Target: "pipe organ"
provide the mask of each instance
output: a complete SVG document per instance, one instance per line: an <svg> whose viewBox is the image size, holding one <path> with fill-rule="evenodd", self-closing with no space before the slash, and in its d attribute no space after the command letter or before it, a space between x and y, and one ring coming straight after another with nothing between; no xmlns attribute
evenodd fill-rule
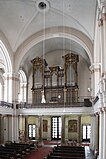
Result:
<svg viewBox="0 0 106 159"><path fill-rule="evenodd" d="M40 57L38 57L34 58L31 62L33 66L32 81L32 104L49 103L66 103L70 104L72 102L77 102L78 100L78 78L77 65L79 60L79 56L75 54L71 53L69 53L63 56L62 57L64 64L63 68L62 68L59 66L54 66L56 65L50 66L48 66L47 61L44 59Z"/></svg>

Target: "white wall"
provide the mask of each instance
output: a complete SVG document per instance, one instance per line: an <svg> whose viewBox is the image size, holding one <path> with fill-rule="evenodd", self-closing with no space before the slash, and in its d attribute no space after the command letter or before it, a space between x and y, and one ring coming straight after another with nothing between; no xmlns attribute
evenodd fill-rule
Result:
<svg viewBox="0 0 106 159"><path fill-rule="evenodd" d="M0 100L3 100L4 98L4 84L3 75L4 71L3 73L2 69L0 69Z"/></svg>
<svg viewBox="0 0 106 159"><path fill-rule="evenodd" d="M78 67L78 80L79 92L78 93L80 98L79 99L79 100L84 98L88 98L90 95L92 93L88 91L88 88L91 88L91 77L90 73L89 68L85 60L80 56L79 58Z"/></svg>
<svg viewBox="0 0 106 159"><path fill-rule="evenodd" d="M31 91L32 85L32 71L31 74L28 79L28 103L32 103L32 89Z"/></svg>

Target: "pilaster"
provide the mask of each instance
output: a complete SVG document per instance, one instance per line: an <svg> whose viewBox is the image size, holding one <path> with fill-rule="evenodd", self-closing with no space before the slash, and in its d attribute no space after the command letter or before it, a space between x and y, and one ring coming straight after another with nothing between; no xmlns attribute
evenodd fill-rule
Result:
<svg viewBox="0 0 106 159"><path fill-rule="evenodd" d="M19 135L19 126L18 119L18 115L14 114L12 117L12 141L15 142L13 141L18 141L19 137L18 139Z"/></svg>
<svg viewBox="0 0 106 159"><path fill-rule="evenodd" d="M106 107L105 107L102 109L103 111L104 118L103 125L104 123L103 127L102 132L103 130L103 137L102 135L103 141L103 159L106 159Z"/></svg>
<svg viewBox="0 0 106 159"><path fill-rule="evenodd" d="M0 144L3 144L4 142L4 116L0 114Z"/></svg>
<svg viewBox="0 0 106 159"><path fill-rule="evenodd" d="M99 47L100 57L100 62L102 63L101 68L101 76L103 76L104 68L104 49L103 45L104 41L103 36L103 21L102 17L101 12L99 12L98 19L98 23L99 37L99 45L98 43Z"/></svg>
<svg viewBox="0 0 106 159"><path fill-rule="evenodd" d="M91 114L93 115L90 115L91 119L91 129L90 142L91 146L92 144L93 150L95 147L95 141L96 127L96 120L95 115Z"/></svg>
<svg viewBox="0 0 106 159"><path fill-rule="evenodd" d="M103 137L104 133L103 135L104 127L102 126L104 126L103 122L104 124L103 120L104 122L103 116L103 112L102 108L100 108L99 115L99 159L103 159Z"/></svg>
<svg viewBox="0 0 106 159"><path fill-rule="evenodd" d="M38 126L39 138L39 142L42 142L42 137L43 133L42 135L43 131L43 124L42 115L39 115L38 120Z"/></svg>
<svg viewBox="0 0 106 159"><path fill-rule="evenodd" d="M79 144L81 141L81 115L78 115L78 122L77 127L78 133L77 140Z"/></svg>
<svg viewBox="0 0 106 159"><path fill-rule="evenodd" d="M101 59L102 67L101 65L102 69L102 78L106 73L106 61L105 63L106 59L106 55L105 57L106 50L106 46L105 48L106 42L106 1L102 1L100 4L99 9L99 13L98 18L100 30L100 47L101 55Z"/></svg>
<svg viewBox="0 0 106 159"><path fill-rule="evenodd" d="M19 89L20 93L17 99L18 99L19 102L26 102L27 100L26 101L26 97L27 83L25 82L20 82L20 91Z"/></svg>
<svg viewBox="0 0 106 159"><path fill-rule="evenodd" d="M25 141L28 141L28 115L26 115L25 118Z"/></svg>
<svg viewBox="0 0 106 159"><path fill-rule="evenodd" d="M90 65L91 77L91 86L94 91L95 89L95 92L93 92L92 96L96 96L99 90L99 84L101 73L101 67L100 63L94 63L91 67ZM94 83L93 84L93 82L94 82Z"/></svg>
<svg viewBox="0 0 106 159"><path fill-rule="evenodd" d="M65 143L65 116L63 114L61 117L62 123L61 136L61 143Z"/></svg>
<svg viewBox="0 0 106 159"><path fill-rule="evenodd" d="M103 80L100 80L99 85L99 90L98 94L99 100L99 107L102 108L103 106Z"/></svg>
<svg viewBox="0 0 106 159"><path fill-rule="evenodd" d="M95 135L95 147L98 151L99 149L99 114L97 113L95 114L96 122Z"/></svg>
<svg viewBox="0 0 106 159"><path fill-rule="evenodd" d="M4 100L8 102L16 101L18 99L19 87L19 75L14 73L4 73L4 77L5 81L4 86Z"/></svg>

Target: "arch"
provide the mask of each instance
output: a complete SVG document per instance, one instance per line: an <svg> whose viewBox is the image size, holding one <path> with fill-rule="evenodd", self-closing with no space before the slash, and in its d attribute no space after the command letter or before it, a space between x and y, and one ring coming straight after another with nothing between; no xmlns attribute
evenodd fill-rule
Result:
<svg viewBox="0 0 106 159"><path fill-rule="evenodd" d="M93 54L92 56L93 50L93 44L92 42L86 35L79 31L73 28L66 27L65 26L63 30L63 27L52 27L54 28L49 28L45 29L45 35L43 34L43 30L33 35L26 40L18 49L16 53L15 60L17 61L18 58L18 62L14 62L18 65L15 65L15 66L17 73L19 69L19 65L21 61L21 60L28 51L35 45L45 39L45 40L50 39L56 37L60 37L67 38L76 42L82 46L87 53L90 60L91 64L93 63ZM63 31L64 29L64 33Z"/></svg>
<svg viewBox="0 0 106 159"><path fill-rule="evenodd" d="M8 51L7 50L5 46L1 40L0 41L0 46L1 52L4 60L5 68L4 66L5 73L9 73L12 72L12 66L11 62Z"/></svg>
<svg viewBox="0 0 106 159"><path fill-rule="evenodd" d="M0 68L4 68L3 69L5 68L5 64L3 59L0 59Z"/></svg>
<svg viewBox="0 0 106 159"><path fill-rule="evenodd" d="M26 75L24 71L23 70L19 70L20 77L20 81L23 83L26 83L27 81Z"/></svg>
<svg viewBox="0 0 106 159"><path fill-rule="evenodd" d="M26 91L27 80L25 72L23 70L19 70L20 79L19 90L19 94L18 98L19 102L26 102L26 93L27 89Z"/></svg>

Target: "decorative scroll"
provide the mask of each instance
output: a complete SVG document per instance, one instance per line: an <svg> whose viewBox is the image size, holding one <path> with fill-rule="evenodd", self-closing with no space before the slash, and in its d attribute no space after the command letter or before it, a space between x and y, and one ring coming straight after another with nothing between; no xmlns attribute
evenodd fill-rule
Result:
<svg viewBox="0 0 106 159"><path fill-rule="evenodd" d="M47 120L43 120L43 132L47 132L48 130L48 121Z"/></svg>
<svg viewBox="0 0 106 159"><path fill-rule="evenodd" d="M69 120L68 123L68 132L77 132L77 120Z"/></svg>

